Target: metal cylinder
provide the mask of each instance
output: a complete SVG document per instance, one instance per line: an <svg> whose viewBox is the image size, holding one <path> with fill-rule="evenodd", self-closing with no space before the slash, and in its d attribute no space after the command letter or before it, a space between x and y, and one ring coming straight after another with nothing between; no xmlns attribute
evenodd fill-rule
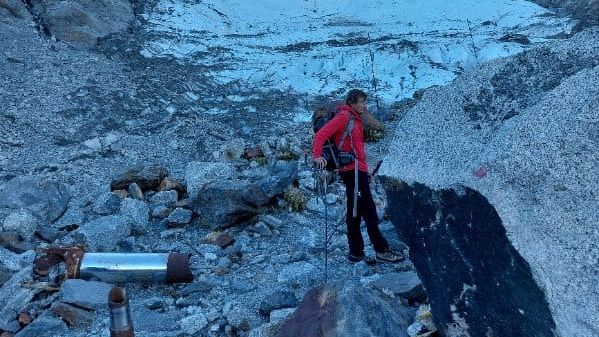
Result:
<svg viewBox="0 0 599 337"><path fill-rule="evenodd" d="M156 283L154 282L183 283L190 282L194 279L189 266L189 254L176 253L85 253L81 262L79 273L79 277L83 279L97 279L110 283L141 282Z"/></svg>
<svg viewBox="0 0 599 337"><path fill-rule="evenodd" d="M109 292L108 299L110 318L110 333L111 337L134 337L134 332L129 307L129 303L126 292L123 288L115 287Z"/></svg>

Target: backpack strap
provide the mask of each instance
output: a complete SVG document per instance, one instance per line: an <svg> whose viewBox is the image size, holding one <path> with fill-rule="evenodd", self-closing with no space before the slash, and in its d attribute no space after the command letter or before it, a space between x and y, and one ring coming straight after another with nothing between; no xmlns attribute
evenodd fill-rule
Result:
<svg viewBox="0 0 599 337"><path fill-rule="evenodd" d="M342 150L341 149L348 135L349 135L351 139L351 134L350 134L354 127L355 122L353 116L350 116L350 119L340 140L337 147L338 150ZM353 149L353 145L352 143L352 147Z"/></svg>

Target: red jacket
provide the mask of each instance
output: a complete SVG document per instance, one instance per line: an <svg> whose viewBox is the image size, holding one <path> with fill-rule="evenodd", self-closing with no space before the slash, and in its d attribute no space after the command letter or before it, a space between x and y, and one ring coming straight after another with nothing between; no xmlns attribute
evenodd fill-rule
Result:
<svg viewBox="0 0 599 337"><path fill-rule="evenodd" d="M352 115L354 116L354 127L351 132L354 148L352 149L350 138L351 137L347 136L340 150L356 153L358 161L358 170L368 172L368 167L366 161L366 155L364 147L363 124L361 114L355 111L348 105L342 105L337 107L338 111L334 118L325 125L315 134L313 142L313 159L322 157L322 149L327 140L331 137L334 139L336 147L338 145L347 126ZM353 163L339 168L339 171L347 171L354 170L355 163Z"/></svg>

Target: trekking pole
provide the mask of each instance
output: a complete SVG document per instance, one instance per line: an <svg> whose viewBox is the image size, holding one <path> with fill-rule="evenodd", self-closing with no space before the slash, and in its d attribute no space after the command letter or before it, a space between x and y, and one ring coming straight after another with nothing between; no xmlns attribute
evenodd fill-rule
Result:
<svg viewBox="0 0 599 337"><path fill-rule="evenodd" d="M324 196L326 195L328 182L327 179L327 174L325 169L321 169L315 168L315 184L317 203L321 200L324 204L325 210L324 220L325 224L325 240L324 251L325 255L324 268L324 273L323 277L325 284L328 283L328 219L328 204L327 204Z"/></svg>
<svg viewBox="0 0 599 337"><path fill-rule="evenodd" d="M324 191L325 193L325 197L323 198L325 206L325 284L328 284L328 246L329 242L328 237L328 204L326 200L326 195L328 188L328 181L325 181L325 187Z"/></svg>
<svg viewBox="0 0 599 337"><path fill-rule="evenodd" d="M380 168L383 162L384 161L380 160L375 167L375 168L371 174L372 178L373 177L376 175Z"/></svg>

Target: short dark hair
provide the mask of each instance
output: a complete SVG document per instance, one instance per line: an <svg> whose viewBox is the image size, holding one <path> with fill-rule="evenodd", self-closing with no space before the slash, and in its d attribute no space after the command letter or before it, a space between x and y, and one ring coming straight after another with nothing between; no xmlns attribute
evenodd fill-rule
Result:
<svg viewBox="0 0 599 337"><path fill-rule="evenodd" d="M354 104L358 102L361 97L365 100L367 99L367 94L363 91L359 89L353 89L348 92L345 102L348 105Z"/></svg>

